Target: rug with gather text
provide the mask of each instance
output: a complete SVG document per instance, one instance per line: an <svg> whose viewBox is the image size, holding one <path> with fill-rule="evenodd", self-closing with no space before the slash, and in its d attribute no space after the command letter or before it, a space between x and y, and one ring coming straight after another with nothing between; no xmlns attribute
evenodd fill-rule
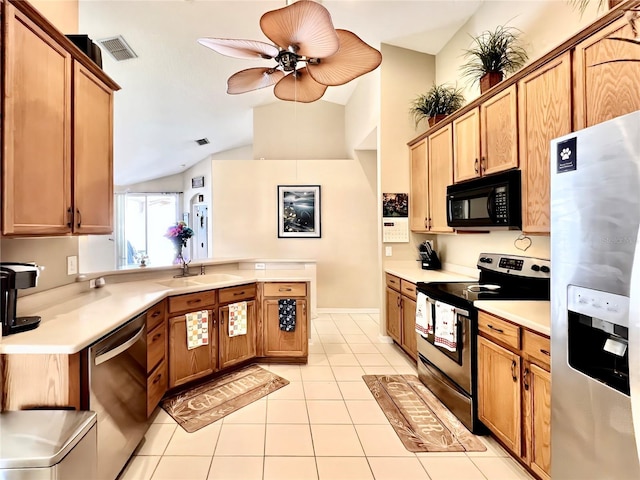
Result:
<svg viewBox="0 0 640 480"><path fill-rule="evenodd" d="M369 389L407 450L414 452L449 452L486 451L486 447L482 441L468 430L421 382L416 375L364 375L363 378Z"/></svg>
<svg viewBox="0 0 640 480"><path fill-rule="evenodd" d="M162 402L162 407L185 430L190 433L195 431L289 384L289 381L256 365L250 365L237 371L232 372L169 397Z"/></svg>

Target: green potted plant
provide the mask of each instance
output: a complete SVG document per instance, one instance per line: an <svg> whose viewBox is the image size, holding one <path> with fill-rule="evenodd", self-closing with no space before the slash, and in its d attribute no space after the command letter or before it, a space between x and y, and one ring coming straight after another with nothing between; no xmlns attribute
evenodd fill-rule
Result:
<svg viewBox="0 0 640 480"><path fill-rule="evenodd" d="M427 93L418 96L411 104L410 112L415 121L416 128L420 121L426 118L430 127L463 106L465 101L460 89L445 84L437 85L434 84Z"/></svg>
<svg viewBox="0 0 640 480"><path fill-rule="evenodd" d="M465 50L464 56L469 60L461 68L464 76L472 80L472 83L479 82L481 94L501 81L506 73L512 73L518 70L526 63L528 56L520 41L521 30L511 27L499 26L493 31L485 31L475 37L471 36L473 40L471 48Z"/></svg>

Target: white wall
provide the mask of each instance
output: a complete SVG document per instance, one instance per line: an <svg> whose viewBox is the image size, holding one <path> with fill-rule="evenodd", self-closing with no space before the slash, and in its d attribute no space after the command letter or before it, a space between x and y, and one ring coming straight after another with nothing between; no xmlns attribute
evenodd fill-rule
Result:
<svg viewBox="0 0 640 480"><path fill-rule="evenodd" d="M373 147L368 149L377 150L377 138L372 142L368 142L369 137L377 128L380 117L380 68L379 68L357 80L358 84L345 107L345 139L347 151L350 152L363 147L363 143L367 143L366 147Z"/></svg>
<svg viewBox="0 0 640 480"><path fill-rule="evenodd" d="M253 115L254 120L253 153L253 159L284 159L293 160L316 159L341 159L348 158L345 142L345 129L344 106L320 100L309 104L279 101L254 108Z"/></svg>
<svg viewBox="0 0 640 480"><path fill-rule="evenodd" d="M278 160L232 161L212 160L213 182L213 200L212 205L213 239L216 256L237 256L263 258L289 258L312 259L317 260L318 308L377 308L379 302L377 286L379 267L375 260L377 253L377 232L376 192L371 184L371 178L375 178L375 154L363 153L359 160ZM277 185L294 185L321 185L321 239L277 238Z"/></svg>
<svg viewBox="0 0 640 480"><path fill-rule="evenodd" d="M173 175L135 184L115 186L114 191L117 193L153 193L176 192L181 192L183 188L183 183L184 173Z"/></svg>

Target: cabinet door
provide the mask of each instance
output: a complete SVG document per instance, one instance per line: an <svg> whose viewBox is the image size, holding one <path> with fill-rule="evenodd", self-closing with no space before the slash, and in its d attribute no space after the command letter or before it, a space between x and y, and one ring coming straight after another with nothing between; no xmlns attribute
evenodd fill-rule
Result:
<svg viewBox="0 0 640 480"><path fill-rule="evenodd" d="M4 101L3 142L3 233L7 235L32 234L62 234L71 232L71 76L72 57L43 31L10 4L5 2L5 56L3 97Z"/></svg>
<svg viewBox="0 0 640 480"><path fill-rule="evenodd" d="M481 105L481 131L482 145L481 168L482 176L518 167L518 152L517 107L516 84L493 96Z"/></svg>
<svg viewBox="0 0 640 480"><path fill-rule="evenodd" d="M305 299L296 299L296 327L294 331L288 332L282 331L279 326L279 303L278 299L266 299L263 303L264 308L263 311L264 319L263 323L264 335L264 355L278 357L299 357L308 355L307 324L307 304Z"/></svg>
<svg viewBox="0 0 640 480"><path fill-rule="evenodd" d="M113 91L78 62L74 62L74 155L73 159L74 171L74 232L86 234L110 234L113 230L113 195L112 128L113 122L112 109Z"/></svg>
<svg viewBox="0 0 640 480"><path fill-rule="evenodd" d="M480 176L480 118L479 108L475 108L464 115L453 121L454 157L454 181L455 183L470 179L475 178Z"/></svg>
<svg viewBox="0 0 640 480"><path fill-rule="evenodd" d="M228 323L229 313L229 306L219 307L219 368L222 369L252 358L256 357L256 305L255 301L247 301L247 334L229 337L229 327Z"/></svg>
<svg viewBox="0 0 640 480"><path fill-rule="evenodd" d="M427 142L424 140L419 143L411 147L410 152L411 172L411 180L409 200L410 204L410 227L412 231L419 232L424 232L428 230L429 205L429 197L427 187L429 175L427 159Z"/></svg>
<svg viewBox="0 0 640 480"><path fill-rule="evenodd" d="M216 356L213 355L217 352L214 342L216 337L214 311L208 309L209 321L209 344L188 350L187 345L186 319L184 315L169 318L169 387L172 388L205 376L214 372L216 367Z"/></svg>
<svg viewBox="0 0 640 480"><path fill-rule="evenodd" d="M397 292L387 287L386 292L386 304L387 334L400 345L402 343L401 334L401 295Z"/></svg>
<svg viewBox="0 0 640 480"><path fill-rule="evenodd" d="M416 304L417 302L405 296L402 296L402 345L407 353L415 360L417 360L417 340L415 328Z"/></svg>
<svg viewBox="0 0 640 480"><path fill-rule="evenodd" d="M620 37L632 39L634 36L626 19L622 18L577 45L574 52L574 69L575 129L579 130L640 109L640 89L638 89L638 78L640 78L640 48L636 45L628 42L608 39L611 37ZM621 59L629 59L634 61L607 63L596 65L602 62Z"/></svg>
<svg viewBox="0 0 640 480"><path fill-rule="evenodd" d="M447 226L447 202L446 191L447 187L453 183L453 147L452 126L450 124L428 137L429 147L429 195L430 217L430 230L433 232L451 232L454 230Z"/></svg>
<svg viewBox="0 0 640 480"><path fill-rule="evenodd" d="M518 82L519 122L519 147L520 165L522 172L522 203L523 231L527 233L550 233L550 169L549 146L552 139L570 133L572 124L571 91L571 58L569 52L543 66Z"/></svg>
<svg viewBox="0 0 640 480"><path fill-rule="evenodd" d="M526 459L532 470L543 479L550 479L551 451L550 447L551 437L550 426L551 418L551 378L550 373L536 365L525 362L524 376L523 378L525 414L525 432L527 453Z"/></svg>
<svg viewBox="0 0 640 480"><path fill-rule="evenodd" d="M480 420L516 455L520 455L521 425L520 357L482 337L478 337L478 415Z"/></svg>

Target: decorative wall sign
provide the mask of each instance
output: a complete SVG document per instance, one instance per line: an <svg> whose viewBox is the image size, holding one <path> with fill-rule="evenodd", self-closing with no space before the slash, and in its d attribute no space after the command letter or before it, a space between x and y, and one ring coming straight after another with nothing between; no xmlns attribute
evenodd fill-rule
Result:
<svg viewBox="0 0 640 480"><path fill-rule="evenodd" d="M192 188L199 188L204 187L204 176L200 176L198 177L193 177L191 181Z"/></svg>
<svg viewBox="0 0 640 480"><path fill-rule="evenodd" d="M278 238L321 238L320 219L320 185L278 185Z"/></svg>

